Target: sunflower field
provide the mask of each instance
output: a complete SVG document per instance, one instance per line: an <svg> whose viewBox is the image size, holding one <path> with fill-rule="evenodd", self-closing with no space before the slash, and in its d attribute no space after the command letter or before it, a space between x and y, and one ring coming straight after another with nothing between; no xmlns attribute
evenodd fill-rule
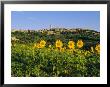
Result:
<svg viewBox="0 0 110 87"><path fill-rule="evenodd" d="M24 32L18 31L12 32L11 47L11 73L12 77L99 77L100 75L100 45L99 41L100 41L99 37L100 37L98 33L96 32L94 33L93 31L87 32L80 30L76 30L75 32L71 31L66 31L66 34L62 31L57 32L59 31L52 30L50 30L55 32L51 34L50 33L48 34L49 31L44 30L46 31L40 32L30 31Z"/></svg>

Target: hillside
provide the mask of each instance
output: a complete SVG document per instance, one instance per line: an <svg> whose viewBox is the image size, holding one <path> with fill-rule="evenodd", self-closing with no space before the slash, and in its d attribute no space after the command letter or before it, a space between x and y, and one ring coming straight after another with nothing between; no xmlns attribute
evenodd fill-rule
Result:
<svg viewBox="0 0 110 87"><path fill-rule="evenodd" d="M89 49L91 46L95 46L96 44L100 42L100 32L94 31L95 30L83 29L74 29L58 28L53 28L51 29L34 30L12 30L11 35L12 33L12 37L15 37L20 40L17 42L22 43L34 43L38 42L43 39L44 40L48 42L47 44L51 44L53 45L56 40L59 39L62 41L63 41L66 45L68 41L71 40L75 41L75 42L80 39L82 39L85 44L83 48L85 49Z"/></svg>

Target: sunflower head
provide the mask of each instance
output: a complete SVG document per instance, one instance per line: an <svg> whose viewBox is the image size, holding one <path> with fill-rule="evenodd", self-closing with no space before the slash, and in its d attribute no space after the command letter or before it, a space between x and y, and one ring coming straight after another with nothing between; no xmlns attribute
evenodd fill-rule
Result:
<svg viewBox="0 0 110 87"><path fill-rule="evenodd" d="M40 44L38 42L36 45L37 48L42 48Z"/></svg>
<svg viewBox="0 0 110 87"><path fill-rule="evenodd" d="M78 48L82 48L83 46L83 41L82 40L78 40L77 45Z"/></svg>
<svg viewBox="0 0 110 87"><path fill-rule="evenodd" d="M39 44L41 48L45 47L46 43L46 41L42 40L41 40Z"/></svg>
<svg viewBox="0 0 110 87"><path fill-rule="evenodd" d="M68 46L70 49L74 49L75 45L74 41L70 41L68 42Z"/></svg>
<svg viewBox="0 0 110 87"><path fill-rule="evenodd" d="M96 45L95 49L99 55L100 51L100 44L98 44L99 45Z"/></svg>
<svg viewBox="0 0 110 87"><path fill-rule="evenodd" d="M57 40L55 46L56 44L56 48L62 48L63 44L61 40Z"/></svg>

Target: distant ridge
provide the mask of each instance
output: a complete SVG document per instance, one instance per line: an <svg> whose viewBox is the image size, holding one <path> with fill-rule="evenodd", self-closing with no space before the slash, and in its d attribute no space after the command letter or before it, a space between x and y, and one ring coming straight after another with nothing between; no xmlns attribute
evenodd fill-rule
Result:
<svg viewBox="0 0 110 87"><path fill-rule="evenodd" d="M42 32L43 31L62 31L60 32L66 31L75 32L79 31L83 31L90 32L91 31L92 32L101 33L95 30L89 29L77 28L49 28L47 29L41 29L39 30L35 29L37 30L33 29L34 30L26 29L12 29L11 32L19 31L23 32L32 31Z"/></svg>

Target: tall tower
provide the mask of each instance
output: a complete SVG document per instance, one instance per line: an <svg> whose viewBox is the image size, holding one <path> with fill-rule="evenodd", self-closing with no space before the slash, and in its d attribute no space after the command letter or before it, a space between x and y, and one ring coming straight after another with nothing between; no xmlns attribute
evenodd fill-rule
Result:
<svg viewBox="0 0 110 87"><path fill-rule="evenodd" d="M50 27L50 31L52 27L52 26L51 24Z"/></svg>

